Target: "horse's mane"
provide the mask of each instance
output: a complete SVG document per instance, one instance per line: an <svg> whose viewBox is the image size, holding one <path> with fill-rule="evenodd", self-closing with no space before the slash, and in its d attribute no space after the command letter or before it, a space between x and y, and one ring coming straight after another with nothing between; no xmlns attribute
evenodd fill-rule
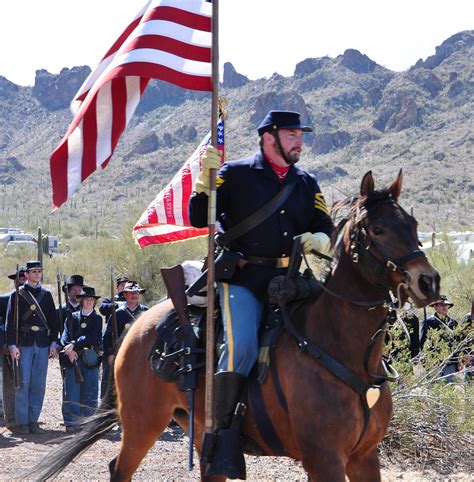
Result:
<svg viewBox="0 0 474 482"><path fill-rule="evenodd" d="M371 192L368 196L348 197L342 200L335 202L331 208L330 213L333 220L336 221L339 217L339 212L349 207L349 213L343 216L336 225L331 237L331 247L338 252L341 250L341 239L345 229L350 230L355 226L360 224L367 216L369 211L377 204L385 202L394 202L394 200L388 187L381 190Z"/></svg>
<svg viewBox="0 0 474 482"><path fill-rule="evenodd" d="M332 267L336 266L343 253L343 245L342 240L346 231L350 231L356 226L360 225L361 222L365 220L370 210L376 205L387 202L393 203L395 201L392 196L389 187L379 190L375 190L368 195L357 197L348 197L334 203L330 210L331 217L335 223L339 219L331 236L331 246L333 253L332 258L332 262L328 264L327 268L322 276L322 282L327 283L331 277ZM339 214L343 211L346 211L349 208L348 214Z"/></svg>

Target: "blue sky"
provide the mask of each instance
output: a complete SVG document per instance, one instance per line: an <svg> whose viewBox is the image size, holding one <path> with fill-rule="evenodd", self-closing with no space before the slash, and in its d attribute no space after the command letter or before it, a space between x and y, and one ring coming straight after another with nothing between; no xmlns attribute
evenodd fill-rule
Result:
<svg viewBox="0 0 474 482"><path fill-rule="evenodd" d="M337 56L348 48L356 48L380 64L393 70L405 70L419 59L433 54L436 46L450 36L460 31L474 28L474 0L357 0L220 0L220 61L232 61L237 71L253 79L270 76L275 72L285 75L292 75L296 63L308 57ZM57 74L61 68L84 64L94 67L123 28L144 4L145 0L2 0L0 4L0 43L2 47L0 58L0 75L20 85L33 85L36 70L42 68Z"/></svg>

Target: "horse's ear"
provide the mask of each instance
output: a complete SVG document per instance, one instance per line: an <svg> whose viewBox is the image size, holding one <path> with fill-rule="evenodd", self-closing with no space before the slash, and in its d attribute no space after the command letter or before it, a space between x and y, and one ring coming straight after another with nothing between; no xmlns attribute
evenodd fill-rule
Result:
<svg viewBox="0 0 474 482"><path fill-rule="evenodd" d="M403 179L403 173L401 168L400 170L397 177L388 187L388 191L391 195L394 200L397 201L400 195L402 189Z"/></svg>
<svg viewBox="0 0 474 482"><path fill-rule="evenodd" d="M360 190L361 196L367 196L373 192L374 192L375 188L374 179L373 181L372 171L368 171L364 176L361 183L361 187Z"/></svg>

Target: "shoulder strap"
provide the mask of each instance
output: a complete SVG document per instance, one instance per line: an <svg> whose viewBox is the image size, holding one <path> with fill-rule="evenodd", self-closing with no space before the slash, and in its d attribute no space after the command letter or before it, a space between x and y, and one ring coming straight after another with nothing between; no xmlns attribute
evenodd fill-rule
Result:
<svg viewBox="0 0 474 482"><path fill-rule="evenodd" d="M41 321L49 331L49 326L45 315L39 303L45 295L44 291L40 293L39 299L37 299L29 292L22 286L19 291L20 295L30 304L30 306L34 305L36 307L35 309ZM32 313L31 308L29 313Z"/></svg>
<svg viewBox="0 0 474 482"><path fill-rule="evenodd" d="M136 320L136 318L134 314L128 307L129 306L127 306L124 311L126 312L131 320L134 321Z"/></svg>
<svg viewBox="0 0 474 482"><path fill-rule="evenodd" d="M253 214L231 228L221 235L216 238L217 243L222 246L227 246L234 240L240 237L254 228L259 225L275 212L287 199L296 185L298 179L296 177L292 182L286 185L279 193L263 206L253 213Z"/></svg>

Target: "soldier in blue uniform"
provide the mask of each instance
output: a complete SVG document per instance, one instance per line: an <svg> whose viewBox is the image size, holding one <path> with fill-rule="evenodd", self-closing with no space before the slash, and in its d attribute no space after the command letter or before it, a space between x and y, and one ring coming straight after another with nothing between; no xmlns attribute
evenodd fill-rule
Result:
<svg viewBox="0 0 474 482"><path fill-rule="evenodd" d="M15 396L16 434L37 433L44 432L39 426L38 421L42 407L45 393L48 362L48 356L57 357L56 343L58 336L58 326L56 310L51 292L41 286L43 267L39 261L29 261L26 266L25 276L27 280L20 289L19 308L19 346L16 340L17 336L14 317L16 302L16 293L12 292L9 301L7 313L7 342L12 360L19 360L20 376L20 388L16 390Z"/></svg>
<svg viewBox="0 0 474 482"><path fill-rule="evenodd" d="M67 432L74 432L77 427L77 423L80 417L89 416L97 409L99 385L99 368L102 337L102 318L95 310L96 303L100 296L96 295L94 287L83 286L81 293L77 296L80 301L80 310L72 313L72 319L70 324L66 324L61 339L61 344L64 352L72 364L77 364L84 380L80 384L76 379L76 368L72 367L65 370L63 416Z"/></svg>
<svg viewBox="0 0 474 482"><path fill-rule="evenodd" d="M194 227L203 227L207 225L207 217L210 168L219 169L216 180L217 190L217 225L219 234L224 233L248 217L271 200L288 184L295 184L291 194L277 210L257 226L231 242L227 248L242 255L232 279L217 282L224 327L224 346L218 361L217 372L215 376L215 407L217 444L226 445L220 434L228 433L235 407L246 385L246 379L257 359L258 353L258 331L268 284L272 278L285 273L295 236L300 235L304 251L309 253L313 250L327 252L333 225L324 199L315 176L296 166L302 150L304 132L313 131L310 127L302 125L299 113L286 111L270 111L259 125L260 151L248 158L221 164L221 156L218 150L209 146L201 162L201 170L189 206L190 221ZM208 467L207 475L224 475L235 478L242 478L245 468L242 454L235 452L226 456L232 461L229 465L237 468L234 472L222 473L213 469L212 464Z"/></svg>
<svg viewBox="0 0 474 482"><path fill-rule="evenodd" d="M69 277L62 288L62 290L65 294L66 298L65 303L58 307L58 311L61 309L62 319L66 322L68 312L72 313L81 309L79 296L81 293L84 286L84 281L83 276L75 274Z"/></svg>
<svg viewBox="0 0 474 482"><path fill-rule="evenodd" d="M123 290L126 283L129 279L127 275L121 275L115 279L117 293L115 295L114 301L117 309L125 302ZM107 320L111 313L112 301L110 296L103 298L103 299L99 307L99 311Z"/></svg>
<svg viewBox="0 0 474 482"><path fill-rule="evenodd" d="M124 330L128 329L141 313L148 310L148 306L139 303L141 294L145 292L136 281L129 280L124 284L123 294L125 301L116 311L117 331L117 337L119 338ZM115 351L114 342L112 338L112 317L110 316L107 321L106 328L103 337L104 356L109 367L113 364ZM101 395L103 398L107 387L102 387Z"/></svg>
<svg viewBox="0 0 474 482"><path fill-rule="evenodd" d="M117 293L116 293L112 304L112 296L104 297L99 307L99 310L106 320L110 317L112 308L114 303L116 310L125 303L125 299L123 289L126 283L129 279L127 275L119 275L115 281ZM108 381L110 374L110 366L105 355L102 360L102 368L101 391L101 398L103 398L108 388Z"/></svg>
<svg viewBox="0 0 474 482"><path fill-rule="evenodd" d="M3 355L0 356L0 361L2 365L2 381L3 409L6 426L9 430L14 430L15 426L15 389L14 384L12 360L7 349L3 349L6 342L6 334L5 330L8 302L13 290L0 295L0 317L2 321L3 339L0 348L4 350ZM18 275L19 281L19 285L21 286L26 282L25 274L26 268L20 267ZM16 276L16 272L8 276L15 284Z"/></svg>
<svg viewBox="0 0 474 482"><path fill-rule="evenodd" d="M430 317L423 320L420 337L420 346L423 350L429 330L435 330L441 332L441 337L447 344L450 349L453 350L456 344L456 336L454 332L459 323L448 315L448 309L455 305L445 296L441 294L440 299L430 304L435 309L435 313ZM454 381L453 375L458 371L458 363L457 356L453 354L453 356L442 369L441 374L445 379L446 383L450 383Z"/></svg>

